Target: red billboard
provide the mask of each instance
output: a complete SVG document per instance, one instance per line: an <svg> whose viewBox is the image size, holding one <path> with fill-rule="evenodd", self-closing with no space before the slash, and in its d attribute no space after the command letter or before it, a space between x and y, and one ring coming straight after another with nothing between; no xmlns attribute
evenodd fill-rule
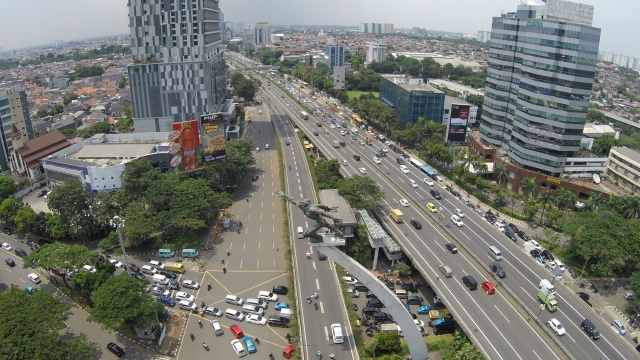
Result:
<svg viewBox="0 0 640 360"><path fill-rule="evenodd" d="M199 124L198 120L191 120L189 121L172 123L172 128L173 130L169 136L169 140L172 141L179 146L179 156L177 150L175 156L171 159L171 164L173 167L177 167L180 174L189 173L204 169L200 166L201 152L199 130Z"/></svg>
<svg viewBox="0 0 640 360"><path fill-rule="evenodd" d="M450 119L447 125L446 138L446 142L450 143L451 142L461 143L466 142L466 133L470 110L470 106L466 105L452 104L450 112Z"/></svg>

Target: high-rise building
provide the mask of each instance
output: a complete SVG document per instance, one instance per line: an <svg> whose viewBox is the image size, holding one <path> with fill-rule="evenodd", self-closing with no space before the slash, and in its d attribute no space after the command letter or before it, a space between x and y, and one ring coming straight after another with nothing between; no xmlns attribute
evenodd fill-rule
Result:
<svg viewBox="0 0 640 360"><path fill-rule="evenodd" d="M268 22L260 22L256 24L254 31L254 43L257 48L261 48L272 43L271 40L271 33Z"/></svg>
<svg viewBox="0 0 640 360"><path fill-rule="evenodd" d="M359 23L359 32L364 33L379 34L383 34L394 33L394 24L390 23Z"/></svg>
<svg viewBox="0 0 640 360"><path fill-rule="evenodd" d="M134 64L128 68L132 100L132 110L136 132L171 131L172 122L199 119L201 115L216 112L226 101L226 71L221 49L222 42L221 23L222 18L218 0L194 0L187 3L179 0L129 0L129 12L131 45Z"/></svg>
<svg viewBox="0 0 640 360"><path fill-rule="evenodd" d="M382 74L380 81L380 99L393 109L398 117L398 123L402 129L415 123L421 117L427 120L432 120L437 123L442 124L444 112L445 96L444 92L424 83L421 78L410 78L400 75L392 75Z"/></svg>
<svg viewBox="0 0 640 360"><path fill-rule="evenodd" d="M329 68L333 69L335 67L340 66L344 66L344 55L345 50L343 45L338 43L330 43L325 46L324 51L324 55L328 58Z"/></svg>
<svg viewBox="0 0 640 360"><path fill-rule="evenodd" d="M486 31L482 30L478 32L478 41L484 43L488 42L490 40L491 36L491 32L490 31Z"/></svg>
<svg viewBox="0 0 640 360"><path fill-rule="evenodd" d="M379 62L386 61L387 51L387 43L383 41L378 40L370 42L366 42L367 51L366 54L365 63L368 64L374 62Z"/></svg>
<svg viewBox="0 0 640 360"><path fill-rule="evenodd" d="M17 91L10 89L0 89L0 120L1 124L0 131L0 167L1 171L11 170L14 172L20 172L21 165L15 156L15 150L20 147L26 141L33 139L34 135L33 133L26 93L23 91Z"/></svg>
<svg viewBox="0 0 640 360"><path fill-rule="evenodd" d="M516 12L507 13L493 18L491 34L489 60L483 109L480 124L480 141L498 148L498 154L506 155L512 165L522 169L550 176L558 177L563 174L566 160L579 152L595 71L601 30L592 26L593 6L562 0L548 0L540 3L519 5Z"/></svg>

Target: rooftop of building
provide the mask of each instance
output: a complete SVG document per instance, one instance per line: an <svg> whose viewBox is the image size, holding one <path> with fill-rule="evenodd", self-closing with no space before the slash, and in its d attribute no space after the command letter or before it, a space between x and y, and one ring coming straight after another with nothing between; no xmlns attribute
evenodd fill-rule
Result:
<svg viewBox="0 0 640 360"><path fill-rule="evenodd" d="M622 146L624 147L614 147L612 150L622 155L623 156L628 158L635 162L640 164L640 154L637 150L626 147Z"/></svg>
<svg viewBox="0 0 640 360"><path fill-rule="evenodd" d="M381 78L382 77L390 81L400 87L408 91L424 91L431 92L439 94L443 94L445 93L438 89L423 82L422 79L413 78L409 78L403 75L387 74L381 74Z"/></svg>
<svg viewBox="0 0 640 360"><path fill-rule="evenodd" d="M320 199L325 205L330 206L336 206L338 207L335 212L332 212L332 215L343 220L343 223L350 224L355 224L356 220L347 201L340 195L336 189L326 189L320 191L319 195Z"/></svg>

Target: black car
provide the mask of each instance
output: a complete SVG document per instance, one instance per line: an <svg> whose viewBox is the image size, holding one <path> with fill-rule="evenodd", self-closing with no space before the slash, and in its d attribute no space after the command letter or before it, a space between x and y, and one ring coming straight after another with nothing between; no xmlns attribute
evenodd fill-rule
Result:
<svg viewBox="0 0 640 360"><path fill-rule="evenodd" d="M45 244L50 244L53 242L51 241L43 238L39 238L41 239L37 239L39 240L37 241L40 246L47 245Z"/></svg>
<svg viewBox="0 0 640 360"><path fill-rule="evenodd" d="M367 291L369 290L368 287L361 282L356 282L354 285L354 289L356 290L363 291Z"/></svg>
<svg viewBox="0 0 640 360"><path fill-rule="evenodd" d="M367 291L366 296L366 298L371 299L377 299L377 297L373 292L369 291Z"/></svg>
<svg viewBox="0 0 640 360"><path fill-rule="evenodd" d="M10 228L6 227L4 227L3 230L4 233L8 235L12 235L12 230Z"/></svg>
<svg viewBox="0 0 640 360"><path fill-rule="evenodd" d="M252 177L252 181L257 181L259 177L259 175L255 174L257 175L253 175Z"/></svg>
<svg viewBox="0 0 640 360"><path fill-rule="evenodd" d="M288 145L290 145L290 140L286 140L285 144Z"/></svg>
<svg viewBox="0 0 640 360"><path fill-rule="evenodd" d="M495 274L500 278L504 278L506 277L506 273L500 264L499 264L495 262L491 262L489 266L491 272Z"/></svg>
<svg viewBox="0 0 640 360"><path fill-rule="evenodd" d="M361 159L359 155L355 155L355 153L353 156L354 160L359 161L361 160L359 159Z"/></svg>
<svg viewBox="0 0 640 360"><path fill-rule="evenodd" d="M453 244L451 243L447 243L445 246L447 250L451 252L453 254L457 253L458 251L457 247Z"/></svg>
<svg viewBox="0 0 640 360"><path fill-rule="evenodd" d="M384 280L383 282L385 286L389 289L393 291L395 289L395 285L393 281L389 280Z"/></svg>
<svg viewBox="0 0 640 360"><path fill-rule="evenodd" d="M416 291L417 293L418 288L417 284L414 282L405 282L407 283L402 283L401 288L407 291L415 293Z"/></svg>
<svg viewBox="0 0 640 360"><path fill-rule="evenodd" d="M131 272L131 276L137 279L143 279L144 277L145 276L141 273L136 271L137 272Z"/></svg>
<svg viewBox="0 0 640 360"><path fill-rule="evenodd" d="M314 130L313 133L314 136L319 136L319 133L318 132Z"/></svg>
<svg viewBox="0 0 640 360"><path fill-rule="evenodd" d="M317 125L318 127L322 127L323 126L321 122L320 124L318 121Z"/></svg>
<svg viewBox="0 0 640 360"><path fill-rule="evenodd" d="M13 267L16 265L15 261L11 258L7 258L5 261L5 262L8 266Z"/></svg>
<svg viewBox="0 0 640 360"><path fill-rule="evenodd" d="M324 254L320 252L318 252L318 259L321 260L327 260L327 255Z"/></svg>
<svg viewBox="0 0 640 360"><path fill-rule="evenodd" d="M177 274L176 273L172 271L162 269L159 273L162 275L164 275L171 279L175 279L177 278Z"/></svg>
<svg viewBox="0 0 640 360"><path fill-rule="evenodd" d="M508 228L512 229L514 233L518 233L519 231L519 230L515 224L511 223L510 222L507 226L507 228Z"/></svg>
<svg viewBox="0 0 640 360"><path fill-rule="evenodd" d="M534 249L530 251L530 255L535 258L541 256L539 251L536 249Z"/></svg>
<svg viewBox="0 0 640 360"><path fill-rule="evenodd" d="M112 342L111 342L107 344L107 349L112 353L118 357L121 357L125 355L125 351L119 346L116 344Z"/></svg>
<svg viewBox="0 0 640 360"><path fill-rule="evenodd" d="M545 249L541 252L541 256L545 259L550 261L554 261L555 259L553 255L551 254L549 250Z"/></svg>
<svg viewBox="0 0 640 360"><path fill-rule="evenodd" d="M396 160L398 164L403 165L404 165L404 160L401 158L399 156Z"/></svg>
<svg viewBox="0 0 640 360"><path fill-rule="evenodd" d="M287 295L288 291L288 288L284 286L280 285L274 285L272 291L273 293L283 295Z"/></svg>
<svg viewBox="0 0 640 360"><path fill-rule="evenodd" d="M132 263L131 264L130 262L129 267L131 270L132 271L136 272L140 272L140 268L136 265Z"/></svg>
<svg viewBox="0 0 640 360"><path fill-rule="evenodd" d="M385 306L380 300L376 299L371 299L366 302L366 306L369 307L380 308L384 308Z"/></svg>
<svg viewBox="0 0 640 360"><path fill-rule="evenodd" d="M516 234L511 228L507 228L505 231L505 235L514 242L517 242L517 238Z"/></svg>
<svg viewBox="0 0 640 360"><path fill-rule="evenodd" d="M41 198L42 197L48 193L48 190L44 190L40 191L37 195L38 198Z"/></svg>
<svg viewBox="0 0 640 360"><path fill-rule="evenodd" d="M28 255L26 251L19 247L14 250L17 256L24 257Z"/></svg>
<svg viewBox="0 0 640 360"><path fill-rule="evenodd" d="M422 224L417 220L414 219L410 221L411 225L416 229L422 229Z"/></svg>
<svg viewBox="0 0 640 360"><path fill-rule="evenodd" d="M461 195L457 192L455 191L453 191L451 192L454 197L460 199L461 199Z"/></svg>
<svg viewBox="0 0 640 360"><path fill-rule="evenodd" d="M577 292L576 295L580 298L586 302L588 302L590 299L590 295L584 292Z"/></svg>
<svg viewBox="0 0 640 360"><path fill-rule="evenodd" d="M530 236L525 233L525 232L521 230L517 232L517 234L518 236L525 241L526 241L530 240Z"/></svg>

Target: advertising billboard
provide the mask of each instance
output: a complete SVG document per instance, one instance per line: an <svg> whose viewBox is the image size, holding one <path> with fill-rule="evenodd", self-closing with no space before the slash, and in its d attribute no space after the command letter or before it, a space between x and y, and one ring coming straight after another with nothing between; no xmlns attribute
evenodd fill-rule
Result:
<svg viewBox="0 0 640 360"><path fill-rule="evenodd" d="M221 113L215 113L213 114L205 115L201 116L201 122L203 131L202 142L203 158L204 162L210 162L223 159L226 157L226 148L224 128L224 120Z"/></svg>
<svg viewBox="0 0 640 360"><path fill-rule="evenodd" d="M466 105L452 104L450 112L450 119L447 125L446 138L446 142L450 143L451 142L462 143L466 141L466 133L470 110L470 106Z"/></svg>
<svg viewBox="0 0 640 360"><path fill-rule="evenodd" d="M177 168L180 174L189 173L204 169L200 166L201 152L199 130L199 124L198 120L189 120L191 121L177 122L172 124L172 131L169 136L169 140L175 144L169 150L175 154L171 161L171 166Z"/></svg>

